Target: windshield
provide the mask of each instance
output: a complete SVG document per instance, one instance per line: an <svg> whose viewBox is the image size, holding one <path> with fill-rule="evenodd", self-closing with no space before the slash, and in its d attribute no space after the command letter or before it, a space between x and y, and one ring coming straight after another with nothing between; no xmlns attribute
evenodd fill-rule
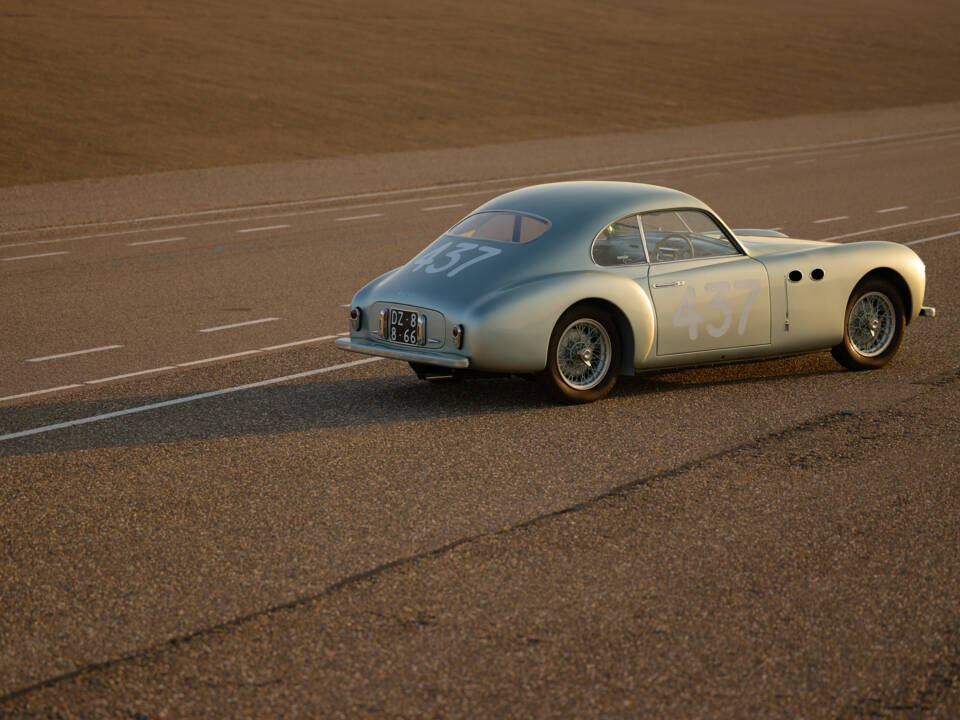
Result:
<svg viewBox="0 0 960 720"><path fill-rule="evenodd" d="M550 223L544 219L516 212L500 211L488 211L473 214L454 226L447 234L467 238L513 243L525 243L534 240L550 228Z"/></svg>

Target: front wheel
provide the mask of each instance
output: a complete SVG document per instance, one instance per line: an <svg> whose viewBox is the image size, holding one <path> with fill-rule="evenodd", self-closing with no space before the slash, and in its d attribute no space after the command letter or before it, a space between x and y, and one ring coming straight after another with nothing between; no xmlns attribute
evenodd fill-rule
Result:
<svg viewBox="0 0 960 720"><path fill-rule="evenodd" d="M863 280L855 289L849 298L845 314L843 342L831 349L833 357L842 365L852 370L874 369L884 366L897 352L902 342L905 323L905 314L902 300L896 288L889 282L880 278Z"/></svg>
<svg viewBox="0 0 960 720"><path fill-rule="evenodd" d="M620 341L616 326L607 311L597 305L585 304L569 309L558 321L550 338L547 367L541 375L543 382L556 397L565 403L583 403L595 401L605 396L615 385L620 363Z"/></svg>

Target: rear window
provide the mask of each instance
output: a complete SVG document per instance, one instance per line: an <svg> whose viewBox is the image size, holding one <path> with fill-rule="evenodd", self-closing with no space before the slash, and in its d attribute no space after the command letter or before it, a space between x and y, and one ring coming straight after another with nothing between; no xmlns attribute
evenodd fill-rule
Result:
<svg viewBox="0 0 960 720"><path fill-rule="evenodd" d="M489 211L475 213L454 226L447 234L467 238L513 243L525 243L534 240L550 228L550 222L544 219L520 213L504 211Z"/></svg>

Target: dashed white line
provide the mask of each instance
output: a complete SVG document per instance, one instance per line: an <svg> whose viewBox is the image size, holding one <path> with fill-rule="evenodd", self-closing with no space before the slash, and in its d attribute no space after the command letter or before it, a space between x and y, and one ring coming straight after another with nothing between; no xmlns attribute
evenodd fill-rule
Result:
<svg viewBox="0 0 960 720"><path fill-rule="evenodd" d="M173 399L145 405L36 428L0 435L0 441L15 439L124 416L228 394L250 389L268 386L382 360L384 358L372 357L275 378ZM40 392L52 392L57 389L65 389L78 386L65 386ZM2 400L11 398L0 398Z"/></svg>
<svg viewBox="0 0 960 720"><path fill-rule="evenodd" d="M829 241L847 238L876 232L921 224L960 217L960 213L953 213L947 215L927 218L863 230L822 238L823 241Z"/></svg>
<svg viewBox="0 0 960 720"><path fill-rule="evenodd" d="M236 233L247 233L280 229L288 228L291 226L288 224L281 224L275 225L258 227L238 229Z"/></svg>
<svg viewBox="0 0 960 720"><path fill-rule="evenodd" d="M815 224L820 224L834 222L849 219L849 216L837 216L819 219L811 221Z"/></svg>
<svg viewBox="0 0 960 720"><path fill-rule="evenodd" d="M370 213L368 214L359 215L353 216L342 217L334 219L337 222L343 222L381 217L384 213Z"/></svg>
<svg viewBox="0 0 960 720"><path fill-rule="evenodd" d="M316 342L333 339L349 333L342 333L338 335L330 335L307 339L261 348L260 351L270 351L280 349Z"/></svg>
<svg viewBox="0 0 960 720"><path fill-rule="evenodd" d="M123 345L111 345L57 354L33 358L27 359L24 362L39 362L70 357L106 351L123 347Z"/></svg>
<svg viewBox="0 0 960 720"><path fill-rule="evenodd" d="M949 237L960 236L960 231L957 231L949 233L928 237L922 238L904 243L906 245L914 245Z"/></svg>
<svg viewBox="0 0 960 720"><path fill-rule="evenodd" d="M260 319L241 322L225 325L207 328L198 330L198 332L207 333L240 327L275 321L281 319L276 317L269 317Z"/></svg>
<svg viewBox="0 0 960 720"><path fill-rule="evenodd" d="M0 258L0 261L14 261L46 257L69 254L71 251L56 251L58 252L53 252L20 256L8 257Z"/></svg>
<svg viewBox="0 0 960 720"><path fill-rule="evenodd" d="M80 384L72 384L68 385L28 392L18 394L4 397L0 397L0 402L44 394L70 389L82 387Z"/></svg>
<svg viewBox="0 0 960 720"><path fill-rule="evenodd" d="M909 208L905 204L900 206L890 207L889 208L879 209L874 212L881 214L895 212L904 210Z"/></svg>
<svg viewBox="0 0 960 720"><path fill-rule="evenodd" d="M420 209L425 212L430 211L434 211L462 207L466 204L464 203L452 203L454 204L449 204L427 207Z"/></svg>
<svg viewBox="0 0 960 720"><path fill-rule="evenodd" d="M133 246L148 245L172 242L183 240L186 238L184 237L171 237L169 238L165 238L150 240L127 243L128 246Z"/></svg>
<svg viewBox="0 0 960 720"><path fill-rule="evenodd" d="M178 363L177 367L187 367L200 364L239 357L259 353L261 350L248 350L229 354L180 363Z"/></svg>
<svg viewBox="0 0 960 720"><path fill-rule="evenodd" d="M84 381L85 384L98 384L116 380L128 378L153 373L161 372L175 369L175 366L165 366L151 369L127 373L93 380Z"/></svg>

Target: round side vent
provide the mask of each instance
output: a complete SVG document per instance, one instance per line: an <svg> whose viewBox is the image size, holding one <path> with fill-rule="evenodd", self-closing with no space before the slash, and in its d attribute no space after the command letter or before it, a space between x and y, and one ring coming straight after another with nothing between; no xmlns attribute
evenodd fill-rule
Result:
<svg viewBox="0 0 960 720"><path fill-rule="evenodd" d="M801 271L797 270L793 270L789 272L788 277L791 282L798 282L802 279L803 275Z"/></svg>
<svg viewBox="0 0 960 720"><path fill-rule="evenodd" d="M816 281L821 280L824 276L824 271L820 268L815 268L811 273L811 278Z"/></svg>

